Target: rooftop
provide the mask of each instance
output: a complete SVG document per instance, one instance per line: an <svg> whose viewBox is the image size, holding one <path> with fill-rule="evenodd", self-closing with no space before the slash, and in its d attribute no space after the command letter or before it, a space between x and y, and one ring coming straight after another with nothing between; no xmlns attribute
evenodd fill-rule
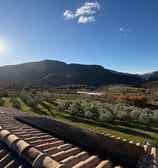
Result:
<svg viewBox="0 0 158 168"><path fill-rule="evenodd" d="M87 130L67 124L45 117L33 116L19 110L0 107L0 168L32 168L30 167L39 168L132 168L136 167L143 168L158 168L158 151L156 148L149 145L144 145L116 137L115 136L99 134L91 130Z"/></svg>

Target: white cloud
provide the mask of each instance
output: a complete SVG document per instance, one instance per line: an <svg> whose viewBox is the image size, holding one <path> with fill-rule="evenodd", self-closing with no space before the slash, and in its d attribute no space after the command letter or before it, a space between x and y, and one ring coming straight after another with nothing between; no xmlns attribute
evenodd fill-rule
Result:
<svg viewBox="0 0 158 168"><path fill-rule="evenodd" d="M64 16L66 20L71 19L72 19L76 16L69 10L66 10L63 15Z"/></svg>
<svg viewBox="0 0 158 168"><path fill-rule="evenodd" d="M84 3L81 7L77 8L75 12L74 13L71 11L70 10L66 10L63 15L65 20L74 19L74 18L78 18L78 23L82 23L95 22L96 19L95 18L93 15L94 14L100 9L100 4L97 2L88 2Z"/></svg>
<svg viewBox="0 0 158 168"><path fill-rule="evenodd" d="M95 22L95 17L93 16L80 16L78 20L78 23L82 23Z"/></svg>
<svg viewBox="0 0 158 168"><path fill-rule="evenodd" d="M96 11L100 9L100 6L98 2L86 2L85 4L76 10L75 15L75 16L86 15L90 15L96 13Z"/></svg>

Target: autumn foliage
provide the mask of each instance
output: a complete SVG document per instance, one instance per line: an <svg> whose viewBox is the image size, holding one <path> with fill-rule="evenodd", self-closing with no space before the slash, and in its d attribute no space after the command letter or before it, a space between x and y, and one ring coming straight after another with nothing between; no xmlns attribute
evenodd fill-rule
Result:
<svg viewBox="0 0 158 168"><path fill-rule="evenodd" d="M146 97L144 96L132 96L134 95L130 96L132 95L128 96L120 95L117 97L117 101L120 102L124 102L135 105L144 105L147 101Z"/></svg>

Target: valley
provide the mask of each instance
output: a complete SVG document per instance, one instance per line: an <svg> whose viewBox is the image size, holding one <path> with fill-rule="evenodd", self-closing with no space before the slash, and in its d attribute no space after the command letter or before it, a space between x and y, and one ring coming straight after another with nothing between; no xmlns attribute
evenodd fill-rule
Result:
<svg viewBox="0 0 158 168"><path fill-rule="evenodd" d="M158 145L158 88L141 88L135 87L128 85L110 85L104 86L97 88L85 85L71 85L60 87L38 86L16 85L12 83L7 85L0 85L0 105L4 107L11 108L16 108L31 114L36 115L42 115L50 117L62 121L86 128L97 132L109 134L118 137L143 144L149 143L152 145ZM88 93L102 93L98 95L92 94L85 94ZM81 94L77 92L83 92Z"/></svg>

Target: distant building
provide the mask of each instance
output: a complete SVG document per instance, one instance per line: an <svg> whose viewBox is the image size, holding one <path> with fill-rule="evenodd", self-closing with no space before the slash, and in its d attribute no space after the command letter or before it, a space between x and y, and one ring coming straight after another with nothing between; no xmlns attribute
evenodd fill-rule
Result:
<svg viewBox="0 0 158 168"><path fill-rule="evenodd" d="M79 94L84 94L94 96L98 96L102 95L102 93L96 92L89 92L81 91L76 92Z"/></svg>

